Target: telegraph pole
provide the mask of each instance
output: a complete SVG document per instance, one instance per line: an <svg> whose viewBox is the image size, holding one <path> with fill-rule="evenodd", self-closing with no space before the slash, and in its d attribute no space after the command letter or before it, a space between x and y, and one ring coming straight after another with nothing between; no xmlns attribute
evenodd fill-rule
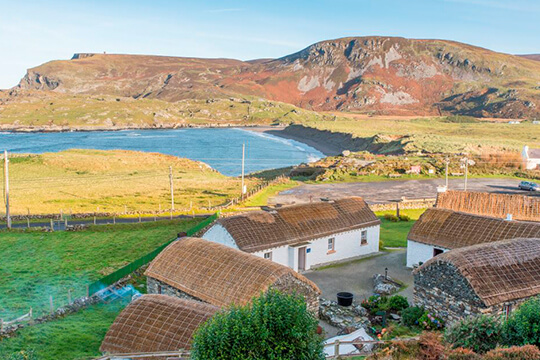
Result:
<svg viewBox="0 0 540 360"><path fill-rule="evenodd" d="M242 165L241 184L241 197L243 200L244 196L244 192L245 194L244 187L245 189L244 180L245 162L245 142L242 147Z"/></svg>
<svg viewBox="0 0 540 360"><path fill-rule="evenodd" d="M448 177L449 163L449 159L450 158L446 157L445 164L445 180L446 188L448 191Z"/></svg>
<svg viewBox="0 0 540 360"><path fill-rule="evenodd" d="M173 173L172 166L170 166L169 169L170 190L171 196L171 212L175 210L174 200L174 196L173 177Z"/></svg>
<svg viewBox="0 0 540 360"><path fill-rule="evenodd" d="M467 157L465 157L465 170L464 187L464 191L467 191L467 187L468 173L468 167L469 161Z"/></svg>
<svg viewBox="0 0 540 360"><path fill-rule="evenodd" d="M10 207L9 200L9 168L8 163L9 163L7 150L5 150L4 153L4 177L5 175L4 181L5 199L6 211L6 215L7 229L11 229Z"/></svg>

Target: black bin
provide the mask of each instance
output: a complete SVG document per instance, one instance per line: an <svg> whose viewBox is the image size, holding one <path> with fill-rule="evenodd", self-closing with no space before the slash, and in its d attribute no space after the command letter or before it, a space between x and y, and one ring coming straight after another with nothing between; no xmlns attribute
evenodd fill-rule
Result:
<svg viewBox="0 0 540 360"><path fill-rule="evenodd" d="M348 292L341 292L337 293L337 299L338 305L342 306L347 307L352 305L354 296L352 293Z"/></svg>

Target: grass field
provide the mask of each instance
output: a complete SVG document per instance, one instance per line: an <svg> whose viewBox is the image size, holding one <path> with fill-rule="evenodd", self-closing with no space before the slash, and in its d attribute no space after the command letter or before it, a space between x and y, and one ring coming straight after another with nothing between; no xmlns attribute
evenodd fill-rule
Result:
<svg viewBox="0 0 540 360"><path fill-rule="evenodd" d="M64 318L51 322L31 326L19 331L15 337L6 339L0 341L0 359L5 359L14 354L22 351L33 354L37 360L56 360L89 359L100 355L99 348L108 329L116 317L125 306L126 301L118 301L110 304L100 304L92 306L77 313L69 315Z"/></svg>
<svg viewBox="0 0 540 360"><path fill-rule="evenodd" d="M11 204L12 214L26 215L29 210L32 214L50 213L113 212L158 210L160 206L164 210L170 208L169 166L173 166L173 174L175 189L175 208L180 211L189 211L192 205L195 210L212 205L218 205L239 194L241 185L240 179L227 177L215 171L202 163L163 154L126 151L77 150L70 150L62 152L12 157L10 161ZM247 177L248 188L260 182L257 178Z"/></svg>
<svg viewBox="0 0 540 360"><path fill-rule="evenodd" d="M184 231L198 223L201 219L190 219L128 225L96 226L84 231L76 232L56 232L52 233L36 232L0 232L0 253L2 257L0 264L0 317L8 321L27 313L32 306L35 316L41 315L49 309L49 296L53 296L54 306L58 307L68 302L68 290L72 290L72 298L86 295L86 285L112 272L174 238L178 232Z"/></svg>
<svg viewBox="0 0 540 360"><path fill-rule="evenodd" d="M517 124L509 124L505 122L490 122L478 119L469 119L469 122L454 122L449 118L405 118L380 116L370 117L362 115L346 114L335 114L339 116L334 121L325 121L308 119L301 122L305 125L319 129L351 134L355 137L365 138L379 135L381 142L400 139L405 136L402 140L400 145L408 152L457 153L462 152L481 153L492 148L514 150L521 150L523 145L528 145L532 147L540 147L540 126L528 121Z"/></svg>
<svg viewBox="0 0 540 360"><path fill-rule="evenodd" d="M250 207L256 207L263 206L268 204L268 199L274 196L280 192L286 190L290 189L299 185L298 181L289 181L287 182L269 186L258 193L243 203L243 206Z"/></svg>
<svg viewBox="0 0 540 360"><path fill-rule="evenodd" d="M394 222L384 219L384 214L395 214L395 211L388 211L376 212L376 214L381 219L380 242L380 248L391 247L407 247L407 235L414 223L426 209L406 209L400 211L400 215L406 215L410 217L412 221L404 221Z"/></svg>

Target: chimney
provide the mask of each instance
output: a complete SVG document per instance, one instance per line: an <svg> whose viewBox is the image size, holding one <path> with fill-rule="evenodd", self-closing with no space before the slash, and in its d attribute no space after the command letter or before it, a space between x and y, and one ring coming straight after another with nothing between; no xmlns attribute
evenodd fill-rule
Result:
<svg viewBox="0 0 540 360"><path fill-rule="evenodd" d="M506 219L508 221L512 221L513 216L511 215L513 214L507 214Z"/></svg>

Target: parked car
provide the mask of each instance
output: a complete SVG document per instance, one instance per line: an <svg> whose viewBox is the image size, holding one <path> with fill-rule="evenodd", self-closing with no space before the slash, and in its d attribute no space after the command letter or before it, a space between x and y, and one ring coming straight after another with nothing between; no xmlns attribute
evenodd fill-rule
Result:
<svg viewBox="0 0 540 360"><path fill-rule="evenodd" d="M529 191L538 191L538 184L534 183L535 182L521 181L519 185L518 186L519 189Z"/></svg>

